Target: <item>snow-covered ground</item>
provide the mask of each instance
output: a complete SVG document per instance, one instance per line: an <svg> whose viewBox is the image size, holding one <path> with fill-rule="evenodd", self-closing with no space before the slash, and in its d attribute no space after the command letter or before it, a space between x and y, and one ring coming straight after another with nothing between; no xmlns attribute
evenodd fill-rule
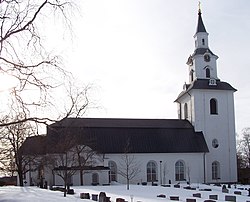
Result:
<svg viewBox="0 0 250 202"><path fill-rule="evenodd" d="M0 187L0 202L43 202L70 201L93 202L92 200L84 199L80 199L80 193L89 193L90 195L94 194L98 194L101 192L105 192L108 197L111 197L111 201L115 202L117 198L123 198L129 202L157 202L170 201L170 196L179 196L179 201L186 201L187 198L192 199L196 199L197 202L200 202L209 199L209 195L218 195L218 201L225 201L225 196L227 195L236 196L236 202L245 202L250 201L250 197L248 195L247 187L237 185L237 190L233 185L232 188L228 188L229 193L222 193L222 187L216 186L200 185L194 184L190 186L197 189L195 190L190 190L182 188L188 185L181 185L181 188L174 188L173 185L171 187L153 186L131 185L129 190L127 190L125 185L98 186L84 186L72 187L75 191L75 195L67 195L67 198L63 197L63 193L58 191L53 191L37 188L39 187L20 187L12 186ZM197 198L193 197L194 193L201 193L201 198ZM166 198L160 198L156 196L161 194L165 194ZM235 191L240 191L242 195L234 194ZM212 189L212 191L203 191L200 189Z"/></svg>

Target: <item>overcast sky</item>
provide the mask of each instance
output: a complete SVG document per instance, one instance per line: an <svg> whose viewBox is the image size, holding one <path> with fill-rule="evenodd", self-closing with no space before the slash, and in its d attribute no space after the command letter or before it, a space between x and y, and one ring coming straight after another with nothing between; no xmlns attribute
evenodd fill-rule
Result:
<svg viewBox="0 0 250 202"><path fill-rule="evenodd" d="M72 28L74 35L69 43L53 41L64 48L62 52L65 57L65 66L73 72L82 82L94 84L92 99L95 99L101 108L90 110L86 116L90 117L137 118L177 118L177 106L174 101L182 89L184 82L188 82L188 67L186 63L188 56L194 52L194 41L193 36L196 30L198 15L198 1L193 0L80 0L81 7L73 19ZM250 127L250 92L249 88L250 62L250 0L202 0L201 5L203 22L209 35L209 47L219 58L217 62L218 76L221 80L229 83L238 90L235 95L236 130L239 134L244 127Z"/></svg>

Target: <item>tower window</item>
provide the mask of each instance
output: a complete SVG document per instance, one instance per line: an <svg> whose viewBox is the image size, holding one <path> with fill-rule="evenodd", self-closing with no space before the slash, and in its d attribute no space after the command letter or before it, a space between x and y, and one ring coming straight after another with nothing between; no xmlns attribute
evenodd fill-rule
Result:
<svg viewBox="0 0 250 202"><path fill-rule="evenodd" d="M208 68L206 68L206 78L210 78L210 69Z"/></svg>
<svg viewBox="0 0 250 202"><path fill-rule="evenodd" d="M217 100L213 98L210 100L210 114L218 114L218 111Z"/></svg>
<svg viewBox="0 0 250 202"><path fill-rule="evenodd" d="M220 167L219 162L215 161L212 163L212 178L213 180L217 180L220 179Z"/></svg>
<svg viewBox="0 0 250 202"><path fill-rule="evenodd" d="M190 72L190 77L191 83L194 79L194 72L193 68Z"/></svg>
<svg viewBox="0 0 250 202"><path fill-rule="evenodd" d="M206 62L210 62L211 58L210 59L210 55L206 54L204 56L204 61Z"/></svg>
<svg viewBox="0 0 250 202"><path fill-rule="evenodd" d="M205 45L205 39L202 39L202 45Z"/></svg>
<svg viewBox="0 0 250 202"><path fill-rule="evenodd" d="M188 117L188 107L186 102L184 105L184 118L187 119Z"/></svg>
<svg viewBox="0 0 250 202"><path fill-rule="evenodd" d="M218 148L219 144L217 139L213 139L212 142L213 149L214 148Z"/></svg>

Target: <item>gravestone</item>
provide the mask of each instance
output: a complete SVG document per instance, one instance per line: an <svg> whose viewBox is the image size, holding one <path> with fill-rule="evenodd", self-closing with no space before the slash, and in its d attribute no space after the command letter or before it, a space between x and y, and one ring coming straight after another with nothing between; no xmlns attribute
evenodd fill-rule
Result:
<svg viewBox="0 0 250 202"><path fill-rule="evenodd" d="M218 195L209 195L209 199L218 200Z"/></svg>
<svg viewBox="0 0 250 202"><path fill-rule="evenodd" d="M236 202L236 196L228 195L225 196L225 201L229 201Z"/></svg>
<svg viewBox="0 0 250 202"><path fill-rule="evenodd" d="M121 198L116 198L116 202L125 202L125 199Z"/></svg>
<svg viewBox="0 0 250 202"><path fill-rule="evenodd" d="M162 194L158 194L160 195L157 195L157 197L164 198L166 198L166 195Z"/></svg>
<svg viewBox="0 0 250 202"><path fill-rule="evenodd" d="M193 197L201 198L201 193L195 193L194 192Z"/></svg>
<svg viewBox="0 0 250 202"><path fill-rule="evenodd" d="M170 196L170 200L179 201L179 196Z"/></svg>
<svg viewBox="0 0 250 202"><path fill-rule="evenodd" d="M80 198L83 199L90 199L90 197L89 193L80 193Z"/></svg>
<svg viewBox="0 0 250 202"><path fill-rule="evenodd" d="M239 195L241 195L241 191L234 191L234 194Z"/></svg>
<svg viewBox="0 0 250 202"><path fill-rule="evenodd" d="M186 201L187 202L196 202L196 199L187 198Z"/></svg>
<svg viewBox="0 0 250 202"><path fill-rule="evenodd" d="M106 202L106 193L104 192L100 192L99 197L99 202Z"/></svg>
<svg viewBox="0 0 250 202"><path fill-rule="evenodd" d="M72 195L74 194L74 189L68 189L67 192L67 194Z"/></svg>
<svg viewBox="0 0 250 202"><path fill-rule="evenodd" d="M96 194L92 194L92 200L94 201L98 201L98 195Z"/></svg>

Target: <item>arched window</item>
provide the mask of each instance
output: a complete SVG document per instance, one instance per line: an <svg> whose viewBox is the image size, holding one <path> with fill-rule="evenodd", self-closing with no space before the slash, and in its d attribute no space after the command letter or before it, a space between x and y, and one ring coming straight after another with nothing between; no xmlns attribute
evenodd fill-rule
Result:
<svg viewBox="0 0 250 202"><path fill-rule="evenodd" d="M220 166L219 162L215 161L212 163L212 178L213 180L217 180L220 179Z"/></svg>
<svg viewBox="0 0 250 202"><path fill-rule="evenodd" d="M98 185L99 183L99 177L97 173L93 173L92 176L92 184L94 185Z"/></svg>
<svg viewBox="0 0 250 202"><path fill-rule="evenodd" d="M188 117L188 107L186 102L184 105L184 119L187 119Z"/></svg>
<svg viewBox="0 0 250 202"><path fill-rule="evenodd" d="M151 161L147 163L147 182L155 182L157 179L157 167L155 162Z"/></svg>
<svg viewBox="0 0 250 202"><path fill-rule="evenodd" d="M194 72L193 68L190 72L190 75L191 83L194 79Z"/></svg>
<svg viewBox="0 0 250 202"><path fill-rule="evenodd" d="M108 164L109 169L110 167L109 176L109 182L116 181L117 181L117 166L115 162L113 161L109 161Z"/></svg>
<svg viewBox="0 0 250 202"><path fill-rule="evenodd" d="M206 68L206 78L210 78L210 69L208 68Z"/></svg>
<svg viewBox="0 0 250 202"><path fill-rule="evenodd" d="M177 161L175 165L175 180L178 181L184 181L185 179L185 166L183 161Z"/></svg>
<svg viewBox="0 0 250 202"><path fill-rule="evenodd" d="M210 101L210 114L218 114L218 110L217 101L215 98L212 98Z"/></svg>
<svg viewBox="0 0 250 202"><path fill-rule="evenodd" d="M202 39L202 45L205 45L205 39Z"/></svg>

